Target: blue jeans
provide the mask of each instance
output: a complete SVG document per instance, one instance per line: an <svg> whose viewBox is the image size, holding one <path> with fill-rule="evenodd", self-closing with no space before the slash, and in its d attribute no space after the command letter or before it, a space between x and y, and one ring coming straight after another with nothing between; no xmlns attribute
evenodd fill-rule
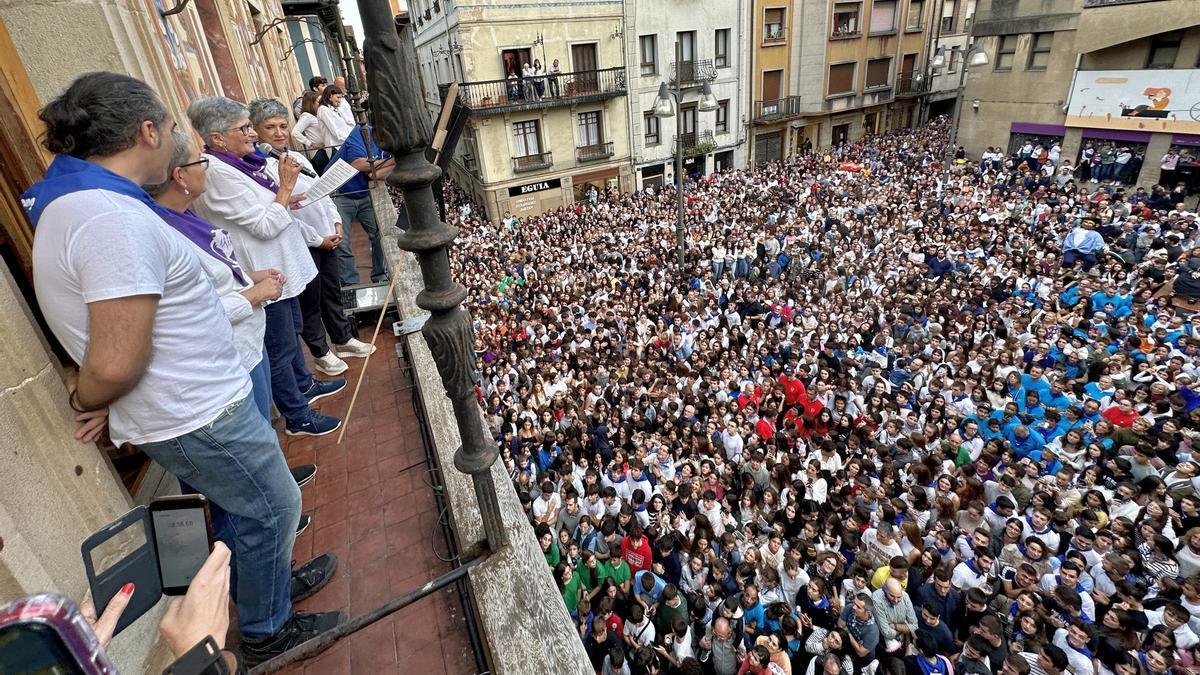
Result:
<svg viewBox="0 0 1200 675"><path fill-rule="evenodd" d="M249 373L253 385L252 393L255 405L269 424L271 417L270 409L272 395L271 391L270 370L269 360L264 347L263 358Z"/></svg>
<svg viewBox="0 0 1200 675"><path fill-rule="evenodd" d="M299 302L295 297L268 304L265 308L266 316L265 345L270 367L270 387L274 403L289 424L295 425L304 423L310 419L312 411L304 394L313 384L313 376L307 369L300 347L299 335L303 326Z"/></svg>
<svg viewBox="0 0 1200 675"><path fill-rule="evenodd" d="M261 639L277 633L291 614L291 557L301 506L300 492L285 462L276 433L247 397L229 406L212 422L192 432L170 440L140 445L142 450L180 480L194 487L229 515L214 534L229 546L237 563L238 573L234 590L242 636L247 639Z"/></svg>
<svg viewBox="0 0 1200 675"><path fill-rule="evenodd" d="M380 240L380 236L372 201L369 196L335 196L334 200L343 224L344 238L336 249L342 286L348 286L360 284L360 276L356 268L352 245L352 222L358 220L370 239L372 264L371 281L377 283L389 279Z"/></svg>

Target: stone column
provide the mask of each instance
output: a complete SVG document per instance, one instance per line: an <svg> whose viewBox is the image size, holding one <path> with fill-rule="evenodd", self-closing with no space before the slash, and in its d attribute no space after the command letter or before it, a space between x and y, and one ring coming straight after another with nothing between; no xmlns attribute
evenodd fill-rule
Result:
<svg viewBox="0 0 1200 675"><path fill-rule="evenodd" d="M75 426L57 363L53 360L21 294L6 267L0 266L0 340L0 457L4 467L0 472L0 603L28 594L55 591L83 601L88 589L79 546L88 535L132 508L131 501L107 457L92 444L78 443L73 436ZM122 672L158 672L171 660L163 645L156 645L159 610L141 618L113 641L109 652Z"/></svg>
<svg viewBox="0 0 1200 675"><path fill-rule="evenodd" d="M1061 160L1069 160L1073 166L1077 166L1080 150L1082 146L1082 129L1077 127L1067 127L1064 132L1064 136L1061 148Z"/></svg>
<svg viewBox="0 0 1200 675"><path fill-rule="evenodd" d="M1144 187L1149 191L1154 184L1158 183L1161 177L1161 157L1167 153L1171 145L1172 134L1166 133L1153 133L1146 149L1142 168L1134 187Z"/></svg>

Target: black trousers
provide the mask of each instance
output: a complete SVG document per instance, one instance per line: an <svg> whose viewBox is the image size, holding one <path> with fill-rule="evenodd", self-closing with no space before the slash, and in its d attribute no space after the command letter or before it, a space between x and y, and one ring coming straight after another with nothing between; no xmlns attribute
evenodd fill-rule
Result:
<svg viewBox="0 0 1200 675"><path fill-rule="evenodd" d="M335 251L309 247L318 273L298 297L303 318L302 337L313 356L319 358L328 353L327 335L336 344L343 344L354 336L352 323L345 314L342 300L339 267Z"/></svg>

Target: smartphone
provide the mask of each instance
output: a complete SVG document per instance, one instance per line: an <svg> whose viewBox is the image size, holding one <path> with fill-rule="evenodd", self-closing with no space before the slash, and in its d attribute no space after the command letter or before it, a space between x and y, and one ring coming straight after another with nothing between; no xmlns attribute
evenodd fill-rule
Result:
<svg viewBox="0 0 1200 675"><path fill-rule="evenodd" d="M98 640L72 600L59 594L40 594L20 599L0 608L0 675L33 673L55 675L115 675L118 671L99 644Z"/></svg>
<svg viewBox="0 0 1200 675"><path fill-rule="evenodd" d="M212 528L207 499L200 494L156 498L149 506L151 522L163 594L168 595L183 595L211 552L213 541Z"/></svg>

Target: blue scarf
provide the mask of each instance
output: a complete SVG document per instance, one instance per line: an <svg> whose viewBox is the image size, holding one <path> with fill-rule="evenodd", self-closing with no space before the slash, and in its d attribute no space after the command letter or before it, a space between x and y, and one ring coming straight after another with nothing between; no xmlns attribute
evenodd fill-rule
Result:
<svg viewBox="0 0 1200 675"><path fill-rule="evenodd" d="M87 190L101 190L123 195L141 202L157 215L203 250L227 265L241 284L246 286L247 280L236 260L228 232L214 227L190 211L180 213L161 205L140 187L128 179L91 162L68 155L57 154L48 168L44 179L33 185L22 196L22 203L34 228L38 226L45 209L59 197Z"/></svg>

